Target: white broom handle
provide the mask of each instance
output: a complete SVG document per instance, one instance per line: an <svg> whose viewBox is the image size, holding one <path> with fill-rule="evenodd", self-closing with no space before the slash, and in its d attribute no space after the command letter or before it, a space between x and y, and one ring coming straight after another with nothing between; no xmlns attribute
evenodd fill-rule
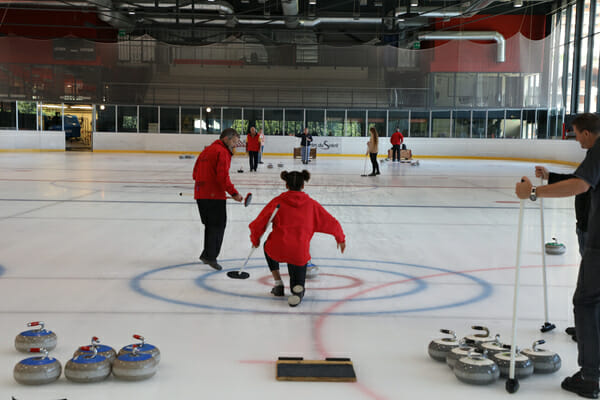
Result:
<svg viewBox="0 0 600 400"><path fill-rule="evenodd" d="M547 266L545 254L545 234L544 215L544 211L543 198L540 198L540 208L541 230L541 248L542 252L543 274L543 280L544 302L544 310L545 322L549 321L548 303L547 274ZM542 186L544 181L542 176L541 181Z"/></svg>
<svg viewBox="0 0 600 400"><path fill-rule="evenodd" d="M520 274L520 264L521 248L523 225L524 204L524 200L520 199L520 204L518 228L517 245L516 265L515 272L514 298L513 307L512 335L511 346L511 353L509 373L509 379L515 379L515 359L516 355L517 323L517 315L518 297L520 281L519 282Z"/></svg>
<svg viewBox="0 0 600 400"><path fill-rule="evenodd" d="M256 249L253 245L249 254L242 267L240 268L239 272L242 272L243 270L246 266L249 261L249 260ZM272 213L266 226L268 230L268 228L269 224L272 223L273 220L279 209L280 205L278 204L276 207L276 208L273 213ZM262 239L262 234L261 237Z"/></svg>

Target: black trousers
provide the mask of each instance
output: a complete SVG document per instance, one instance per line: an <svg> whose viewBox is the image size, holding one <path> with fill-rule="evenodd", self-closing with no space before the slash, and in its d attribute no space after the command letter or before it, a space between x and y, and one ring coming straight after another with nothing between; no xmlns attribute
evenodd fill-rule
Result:
<svg viewBox="0 0 600 400"><path fill-rule="evenodd" d="M575 325L578 349L578 361L584 378L598 380L600 376L600 249L593 249L586 246L580 266L577 285L573 299L575 320Z"/></svg>
<svg viewBox="0 0 600 400"><path fill-rule="evenodd" d="M259 152L257 151L248 151L249 156L250 170L250 171L254 170L255 171L257 170L258 162L258 158Z"/></svg>
<svg viewBox="0 0 600 400"><path fill-rule="evenodd" d="M373 169L372 174L380 173L379 172L379 165L377 159L377 153L369 153L372 166Z"/></svg>
<svg viewBox="0 0 600 400"><path fill-rule="evenodd" d="M392 148L392 157L393 161L400 161L400 145L393 145Z"/></svg>
<svg viewBox="0 0 600 400"><path fill-rule="evenodd" d="M305 286L306 274L306 265L300 266L287 263L290 282L290 289L297 285ZM267 263L271 271L279 270L279 262L274 260L269 256L265 250L264 252Z"/></svg>
<svg viewBox="0 0 600 400"><path fill-rule="evenodd" d="M205 226L204 237L204 248L200 256L211 261L216 260L220 252L223 240L226 224L226 200L196 199L201 220Z"/></svg>

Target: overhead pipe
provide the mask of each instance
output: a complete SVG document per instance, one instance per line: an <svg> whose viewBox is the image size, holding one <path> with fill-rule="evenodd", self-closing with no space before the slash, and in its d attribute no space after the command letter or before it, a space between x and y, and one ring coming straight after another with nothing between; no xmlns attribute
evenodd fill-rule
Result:
<svg viewBox="0 0 600 400"><path fill-rule="evenodd" d="M281 5L283 13L285 17L285 23L288 28L297 28L299 24L298 10L299 10L298 4L298 0L281 0Z"/></svg>
<svg viewBox="0 0 600 400"><path fill-rule="evenodd" d="M495 41L497 44L497 62L501 63L505 62L506 44L506 40L501 33L493 31L448 31L444 32L423 32L418 34L418 40L476 40Z"/></svg>

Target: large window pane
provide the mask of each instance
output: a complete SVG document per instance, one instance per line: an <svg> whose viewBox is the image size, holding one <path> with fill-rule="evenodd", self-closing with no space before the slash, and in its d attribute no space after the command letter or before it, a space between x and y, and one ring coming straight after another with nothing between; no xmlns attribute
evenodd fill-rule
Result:
<svg viewBox="0 0 600 400"><path fill-rule="evenodd" d="M567 84L566 109L568 115L572 112L576 112L576 110L571 110L572 83L573 71L574 48L576 44L575 42L576 14L577 8L576 3L572 3L572 6L569 6L571 14L571 23L569 29L568 38L567 42L569 43L568 62L568 66L567 77L568 75Z"/></svg>
<svg viewBox="0 0 600 400"><path fill-rule="evenodd" d="M195 108L189 108L181 107L181 133L201 133L201 128L200 109L199 107Z"/></svg>
<svg viewBox="0 0 600 400"><path fill-rule="evenodd" d="M408 136L408 132L409 122L408 120L409 116L409 111L389 111L388 120L387 136L391 136L398 128L404 136Z"/></svg>
<svg viewBox="0 0 600 400"><path fill-rule="evenodd" d="M140 106L139 109L140 127L139 132L144 133L159 133L158 127L158 107L154 106Z"/></svg>
<svg viewBox="0 0 600 400"><path fill-rule="evenodd" d="M12 130L16 129L16 102L5 101L0 103L0 129L3 130L11 129Z"/></svg>
<svg viewBox="0 0 600 400"><path fill-rule="evenodd" d="M504 110L488 110L487 127L487 138L504 138Z"/></svg>
<svg viewBox="0 0 600 400"><path fill-rule="evenodd" d="M345 112L344 110L327 110L326 119L327 117L327 132L328 136L344 136Z"/></svg>
<svg viewBox="0 0 600 400"><path fill-rule="evenodd" d="M513 139L517 139L522 137L521 120L521 110L506 110L505 133L505 138Z"/></svg>
<svg viewBox="0 0 600 400"><path fill-rule="evenodd" d="M502 73L499 77L499 81L501 88L501 95L498 96L498 102L491 105L497 105L509 107L521 107L525 104L535 105L538 101L539 87L539 75L535 74L529 75L524 78L518 73ZM523 78L527 80L522 90L521 84Z"/></svg>
<svg viewBox="0 0 600 400"><path fill-rule="evenodd" d="M473 73L456 73L456 107L469 107L474 106L476 90L477 80L477 74Z"/></svg>
<svg viewBox="0 0 600 400"><path fill-rule="evenodd" d="M538 109L536 116L536 131L533 137L537 137L539 139L545 139L549 138L548 133L548 110L542 109ZM525 115L524 118L525 120Z"/></svg>
<svg viewBox="0 0 600 400"><path fill-rule="evenodd" d="M472 138L486 138L486 111L473 111L472 116Z"/></svg>
<svg viewBox="0 0 600 400"><path fill-rule="evenodd" d="M232 128L242 135L246 134L247 132L245 129L244 122L242 119L242 108L223 108L222 115L223 113L223 123L222 130L229 129L227 128Z"/></svg>
<svg viewBox="0 0 600 400"><path fill-rule="evenodd" d="M429 111L411 111L410 130L410 137L429 137Z"/></svg>
<svg viewBox="0 0 600 400"><path fill-rule="evenodd" d="M262 108L258 109L252 108L243 108L244 116L244 127L243 132L244 134L248 132L250 127L253 126L259 131L264 128L263 125L263 112Z"/></svg>
<svg viewBox="0 0 600 400"><path fill-rule="evenodd" d="M36 130L37 108L36 102L23 102L19 101L18 106L19 130Z"/></svg>
<svg viewBox="0 0 600 400"><path fill-rule="evenodd" d="M285 109L285 129L284 134L294 134L303 132L304 124L304 109ZM309 132L313 134L318 134L313 131L309 128Z"/></svg>
<svg viewBox="0 0 600 400"><path fill-rule="evenodd" d="M62 112L62 108L63 108L61 104L41 104L41 124L42 122L41 130L47 130L58 131L63 130Z"/></svg>
<svg viewBox="0 0 600 400"><path fill-rule="evenodd" d="M101 132L116 132L116 122L115 118L116 112L116 106L106 105L96 105L96 131Z"/></svg>
<svg viewBox="0 0 600 400"><path fill-rule="evenodd" d="M321 135L326 135L325 124L325 110L306 110L306 127L308 127L310 133Z"/></svg>
<svg viewBox="0 0 600 400"><path fill-rule="evenodd" d="M538 136L538 126L536 118L536 110L522 110L522 137L527 139L531 139L538 138L543 139L544 137ZM508 133L508 128L509 124L507 122L507 135ZM512 113L507 112L507 117Z"/></svg>
<svg viewBox="0 0 600 400"><path fill-rule="evenodd" d="M219 108L206 107L202 109L202 115L203 119L201 125L201 133L206 134L215 134L220 135L222 131L221 126L221 109Z"/></svg>
<svg viewBox="0 0 600 400"><path fill-rule="evenodd" d="M435 73L433 80L434 87L433 94L433 104L436 106L454 106L454 101L455 93L454 86L455 80L454 73Z"/></svg>
<svg viewBox="0 0 600 400"><path fill-rule="evenodd" d="M366 136L365 123L365 110L348 110L347 112L346 131L345 136Z"/></svg>
<svg viewBox="0 0 600 400"><path fill-rule="evenodd" d="M386 111L372 110L368 110L368 129L374 127L377 131L379 135L385 137L387 132L386 127L386 121L387 113Z"/></svg>
<svg viewBox="0 0 600 400"><path fill-rule="evenodd" d="M432 137L441 137L446 138L451 137L450 131L451 127L451 111L432 111Z"/></svg>
<svg viewBox="0 0 600 400"><path fill-rule="evenodd" d="M501 102L501 92L499 86L499 81L498 74L494 73L481 73L477 75L476 96L476 106L481 107L488 107L499 106Z"/></svg>
<svg viewBox="0 0 600 400"><path fill-rule="evenodd" d="M555 109L550 110L549 125L549 134L551 139L558 138L562 138L562 122L560 117L561 113Z"/></svg>
<svg viewBox="0 0 600 400"><path fill-rule="evenodd" d="M453 136L460 138L470 138L471 122L471 111L454 111L453 116Z"/></svg>
<svg viewBox="0 0 600 400"><path fill-rule="evenodd" d="M283 135L283 109L264 109L264 135Z"/></svg>
<svg viewBox="0 0 600 400"><path fill-rule="evenodd" d="M137 106L117 106L117 132L137 132Z"/></svg>
<svg viewBox="0 0 600 400"><path fill-rule="evenodd" d="M160 133L179 133L179 108L167 107L160 107Z"/></svg>

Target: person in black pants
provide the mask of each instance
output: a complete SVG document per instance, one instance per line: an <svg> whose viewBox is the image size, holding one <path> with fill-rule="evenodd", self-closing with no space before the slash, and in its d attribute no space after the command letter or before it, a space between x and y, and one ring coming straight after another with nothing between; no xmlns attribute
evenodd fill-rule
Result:
<svg viewBox="0 0 600 400"><path fill-rule="evenodd" d="M378 150L378 134L375 128L371 127L369 131L371 136L369 141L367 144L368 149L367 151L370 157L372 165L372 173L368 176L373 176L380 175L379 165L377 160Z"/></svg>
<svg viewBox="0 0 600 400"><path fill-rule="evenodd" d="M249 132L247 136L246 147L249 157L250 171L257 171L257 167L259 162L260 142L260 137L257 133L255 127L251 127Z"/></svg>
<svg viewBox="0 0 600 400"><path fill-rule="evenodd" d="M598 398L600 373L600 139L600 117L587 113L578 115L572 122L577 140L583 148L588 150L585 158L575 171L572 178L539 187L533 186L527 177L522 177L520 182L516 184L515 191L519 198L535 200L539 197L566 197L590 191L590 211L588 215L588 228L582 260L580 265L576 288L573 300L578 351L578 363L581 369L572 376L565 378L561 384L563 389L587 398Z"/></svg>

